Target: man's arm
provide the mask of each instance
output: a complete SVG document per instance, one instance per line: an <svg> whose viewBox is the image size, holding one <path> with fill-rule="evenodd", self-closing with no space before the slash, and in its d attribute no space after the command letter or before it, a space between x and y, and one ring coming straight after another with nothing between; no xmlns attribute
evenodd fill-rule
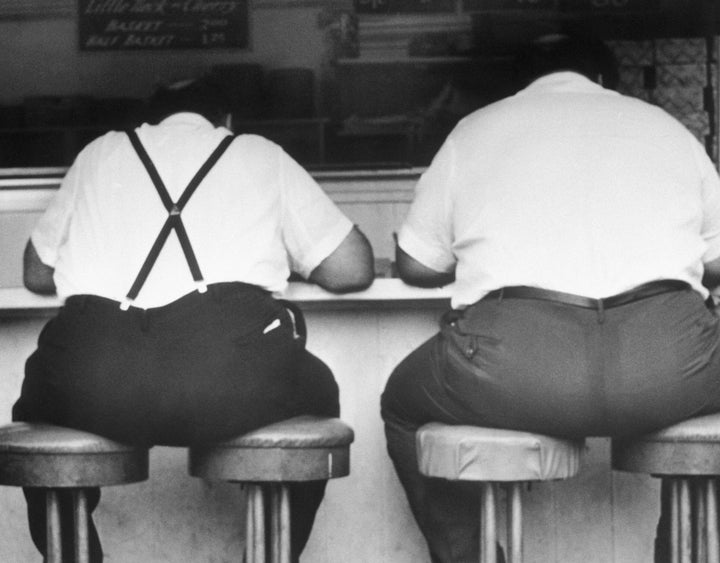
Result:
<svg viewBox="0 0 720 563"><path fill-rule="evenodd" d="M399 276L402 280L408 284L420 287L438 287L446 285L454 281L455 277L454 272L440 272L430 268L421 263L404 251L400 246L396 246L396 264Z"/></svg>
<svg viewBox="0 0 720 563"><path fill-rule="evenodd" d="M374 258L372 249L367 238L354 226L351 231L339 246L310 273L309 280L329 291L339 293L363 290L370 286L374 278Z"/></svg>
<svg viewBox="0 0 720 563"><path fill-rule="evenodd" d="M702 284L709 289L712 290L719 286L720 286L720 257L704 264L704 271L702 280Z"/></svg>
<svg viewBox="0 0 720 563"><path fill-rule="evenodd" d="M23 259L23 282L26 288L35 293L50 295L57 293L53 278L54 268L48 266L42 262L31 240L29 240L25 248Z"/></svg>

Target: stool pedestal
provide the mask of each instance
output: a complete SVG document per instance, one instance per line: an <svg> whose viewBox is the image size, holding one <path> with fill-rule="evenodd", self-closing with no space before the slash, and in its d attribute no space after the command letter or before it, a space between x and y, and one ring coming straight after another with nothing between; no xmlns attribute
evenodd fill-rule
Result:
<svg viewBox="0 0 720 563"><path fill-rule="evenodd" d="M718 535L717 480L720 475L720 413L688 420L654 433L632 439L615 439L612 443L612 467L616 470L653 475L661 479L670 490L670 519L671 525L670 544L672 563L720 563L720 545Z"/></svg>
<svg viewBox="0 0 720 563"><path fill-rule="evenodd" d="M58 491L62 489L72 490L74 510L76 560L80 563L89 562L88 509L84 488L133 483L146 480L148 476L148 450L125 445L90 433L67 428L43 424L15 423L0 427L0 485L23 487L46 488L47 518L47 563L61 563L62 553Z"/></svg>
<svg viewBox="0 0 720 563"><path fill-rule="evenodd" d="M530 433L462 425L454 426L431 422L417 431L417 448L420 473L426 476L462 481L480 482L480 563L496 563L497 521L497 506L498 488L505 487L507 491L507 527L508 563L521 563L523 555L522 540L522 486L527 482L566 479L577 474L584 442L564 440Z"/></svg>
<svg viewBox="0 0 720 563"><path fill-rule="evenodd" d="M243 483L247 485L247 498L246 563L263 563L268 560L274 563L290 563L290 496L288 483L295 482L332 479L348 475L350 446L354 438L353 430L339 419L308 416L300 416L259 429L229 441L189 449L189 474L209 480ZM270 530L265 530L265 508L267 498L270 511ZM266 545L270 545L270 553L266 554Z"/></svg>

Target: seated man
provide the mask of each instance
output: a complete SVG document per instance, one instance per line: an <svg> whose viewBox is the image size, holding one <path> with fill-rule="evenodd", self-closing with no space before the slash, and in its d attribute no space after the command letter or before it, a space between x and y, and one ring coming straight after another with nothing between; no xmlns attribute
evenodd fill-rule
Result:
<svg viewBox="0 0 720 563"><path fill-rule="evenodd" d="M328 367L304 348L303 322L299 309L274 297L285 288L291 270L333 293L367 288L373 279L373 254L366 238L335 206L308 173L275 144L256 135L234 135L219 123L227 121L221 98L202 80L159 91L151 104L159 122L125 132L109 132L83 149L66 175L57 194L33 231L25 253L25 285L34 292L59 294L65 304L41 333L37 349L27 361L22 393L13 410L13 420L46 422L89 431L130 444L184 446L223 440L298 414L339 416L338 388ZM295 561L305 546L326 482L297 485L293 490L292 550ZM44 505L36 490L27 489L31 533L38 550L45 552ZM63 523L67 561L72 561L71 506L65 505ZM92 562L102 561L102 549L91 521Z"/></svg>
<svg viewBox="0 0 720 563"><path fill-rule="evenodd" d="M682 125L659 108L608 89L617 75L606 47L563 35L539 40L520 57L518 67L527 84L517 94L472 113L456 126L417 185L415 201L399 234L397 264L400 276L409 283L428 287L452 282L451 310L442 320L439 333L414 351L393 371L381 399L388 449L435 562L468 562L478 560L477 497L460 484L424 478L417 470L415 431L429 421L523 430L565 437L622 436L648 432L693 416L720 410L720 325L705 301L720 279L720 179L702 146Z"/></svg>

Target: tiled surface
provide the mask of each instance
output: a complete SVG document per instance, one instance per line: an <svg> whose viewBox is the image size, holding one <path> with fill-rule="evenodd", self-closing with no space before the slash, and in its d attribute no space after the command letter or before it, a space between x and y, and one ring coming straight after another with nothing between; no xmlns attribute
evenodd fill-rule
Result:
<svg viewBox="0 0 720 563"><path fill-rule="evenodd" d="M620 81L618 89L623 93L631 95L658 105L680 120L703 144L711 131L711 121L716 118L707 111L704 102L704 90L710 85L716 100L718 89L718 66L715 53L711 53L710 74L708 79L708 47L704 38L693 38L689 39L663 39L640 41L611 41L610 46L618 60L620 67L619 75ZM714 138L715 147L717 143L717 131ZM711 154L717 154L714 146Z"/></svg>

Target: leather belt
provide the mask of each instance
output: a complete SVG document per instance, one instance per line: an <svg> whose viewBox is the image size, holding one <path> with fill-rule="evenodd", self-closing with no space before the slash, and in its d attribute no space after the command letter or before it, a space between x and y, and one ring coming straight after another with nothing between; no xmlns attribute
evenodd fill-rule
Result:
<svg viewBox="0 0 720 563"><path fill-rule="evenodd" d="M692 287L686 282L678 280L659 280L646 283L624 292L615 295L600 299L591 298L579 295L526 286L510 286L491 291L482 300L495 299L501 300L506 298L517 299L533 299L551 301L589 309L602 310L624 305L653 296L668 292L686 290Z"/></svg>

